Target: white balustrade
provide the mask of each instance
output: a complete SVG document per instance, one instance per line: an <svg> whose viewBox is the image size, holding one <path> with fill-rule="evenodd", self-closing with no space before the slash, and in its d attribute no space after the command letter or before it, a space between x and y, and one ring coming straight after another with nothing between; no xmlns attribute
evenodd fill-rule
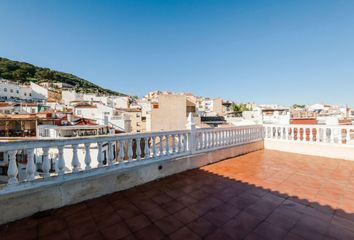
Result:
<svg viewBox="0 0 354 240"><path fill-rule="evenodd" d="M264 125L265 139L269 139L283 141L287 141L307 143L326 144L350 144L351 139L350 132L354 132L354 126L338 126L316 125L273 125L267 124Z"/></svg>
<svg viewBox="0 0 354 240"><path fill-rule="evenodd" d="M45 139L37 140L0 143L0 152L6 152L8 156L8 185L18 185L18 170L16 158L16 152L25 150L27 154L26 173L24 180L34 182L42 180L44 178L51 178L57 176L66 176L75 174L80 172L92 174L96 171L101 172L116 167L129 167L131 162L135 162L134 166L137 164L143 164L152 161L162 161L188 155L215 150L252 142L262 140L263 136L263 126L259 125L238 127L197 129L194 124L190 124L191 129L175 131L154 132L148 133L127 134L59 139ZM36 177L37 171L35 161L41 152L42 162L40 169L43 173ZM51 173L52 164L56 166L56 173ZM58 181L65 181L66 178L58 178Z"/></svg>

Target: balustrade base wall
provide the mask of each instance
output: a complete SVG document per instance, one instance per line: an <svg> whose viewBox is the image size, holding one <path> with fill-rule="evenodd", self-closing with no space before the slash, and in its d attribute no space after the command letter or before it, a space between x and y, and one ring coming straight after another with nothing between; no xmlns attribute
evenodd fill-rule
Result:
<svg viewBox="0 0 354 240"><path fill-rule="evenodd" d="M264 148L263 140L253 142L211 151L168 160L156 161L142 165L118 169L120 168L105 169L105 172L96 171L91 173L87 171L77 174L71 179L66 179L66 181L58 181L57 177L51 177L48 181L44 181L40 184L36 184L30 183L22 185L16 186L11 190L1 193L0 204L0 224L2 224L29 216L42 211L53 209L81 202L85 200L96 198L111 193L127 189L161 178L181 172L192 169L251 152L259 150Z"/></svg>

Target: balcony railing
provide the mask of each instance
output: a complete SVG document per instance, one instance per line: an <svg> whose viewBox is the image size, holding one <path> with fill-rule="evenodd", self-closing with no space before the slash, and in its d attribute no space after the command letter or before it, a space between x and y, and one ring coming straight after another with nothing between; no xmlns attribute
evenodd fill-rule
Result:
<svg viewBox="0 0 354 240"><path fill-rule="evenodd" d="M268 125L264 125L265 131L265 139L296 142L306 142L324 144L337 144L341 145L346 144L351 144L353 139L354 133L354 126L344 126L314 125L270 125L266 124Z"/></svg>
<svg viewBox="0 0 354 240"><path fill-rule="evenodd" d="M54 182L64 181L78 175L87 174L101 174L108 169L123 168L151 163L153 161L162 161L188 155L205 152L227 147L258 141L263 139L263 126L259 125L225 128L203 129L197 129L191 124L189 130L156 132L136 134L126 134L63 139L51 139L5 142L0 143L0 152L4 152L7 157L8 167L7 173L8 181L7 186L11 188L26 183L34 184L48 180ZM17 157L17 153L21 153L26 159L20 163L25 166L25 177L19 178L19 163ZM56 165L53 171L53 161ZM55 160L50 156L56 156ZM40 154L40 161L37 160Z"/></svg>

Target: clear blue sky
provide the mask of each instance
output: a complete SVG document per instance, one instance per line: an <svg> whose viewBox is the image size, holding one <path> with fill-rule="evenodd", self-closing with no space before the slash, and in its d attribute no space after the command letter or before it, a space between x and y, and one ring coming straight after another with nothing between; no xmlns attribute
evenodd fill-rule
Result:
<svg viewBox="0 0 354 240"><path fill-rule="evenodd" d="M190 91L198 95L224 98L239 101L254 101L258 103L338 103L354 105L354 0L343 1L339 0L253 1L189 0L133 1L112 1L34 0L30 1L0 0L0 56L75 74L107 88L140 96L152 90Z"/></svg>

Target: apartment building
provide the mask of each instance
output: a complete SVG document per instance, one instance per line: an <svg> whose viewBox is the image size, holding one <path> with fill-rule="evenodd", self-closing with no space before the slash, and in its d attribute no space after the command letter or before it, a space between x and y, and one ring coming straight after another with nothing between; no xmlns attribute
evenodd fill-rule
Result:
<svg viewBox="0 0 354 240"><path fill-rule="evenodd" d="M196 107L199 114L199 115L206 116L223 116L224 114L224 112L223 99L219 98L215 98L215 99L199 97L199 98L196 99Z"/></svg>
<svg viewBox="0 0 354 240"><path fill-rule="evenodd" d="M146 111L146 131L163 131L185 129L186 125L187 117L190 112L194 114L195 121L197 124L200 123L200 118L196 114L196 108L195 104L187 97L190 95L183 93L159 92L153 92L146 95L144 100L148 103L143 105L143 112Z"/></svg>
<svg viewBox="0 0 354 240"><path fill-rule="evenodd" d="M146 132L146 115L145 113L144 115L142 110L138 108L117 108L115 114L113 118L113 120L115 116L118 119L125 119L129 120L129 127L126 127L126 132L138 133L141 132Z"/></svg>
<svg viewBox="0 0 354 240"><path fill-rule="evenodd" d="M0 97L4 99L4 100L13 99L17 99L30 100L32 97L32 90L30 86L24 85L20 85L15 82L3 79L0 79Z"/></svg>

